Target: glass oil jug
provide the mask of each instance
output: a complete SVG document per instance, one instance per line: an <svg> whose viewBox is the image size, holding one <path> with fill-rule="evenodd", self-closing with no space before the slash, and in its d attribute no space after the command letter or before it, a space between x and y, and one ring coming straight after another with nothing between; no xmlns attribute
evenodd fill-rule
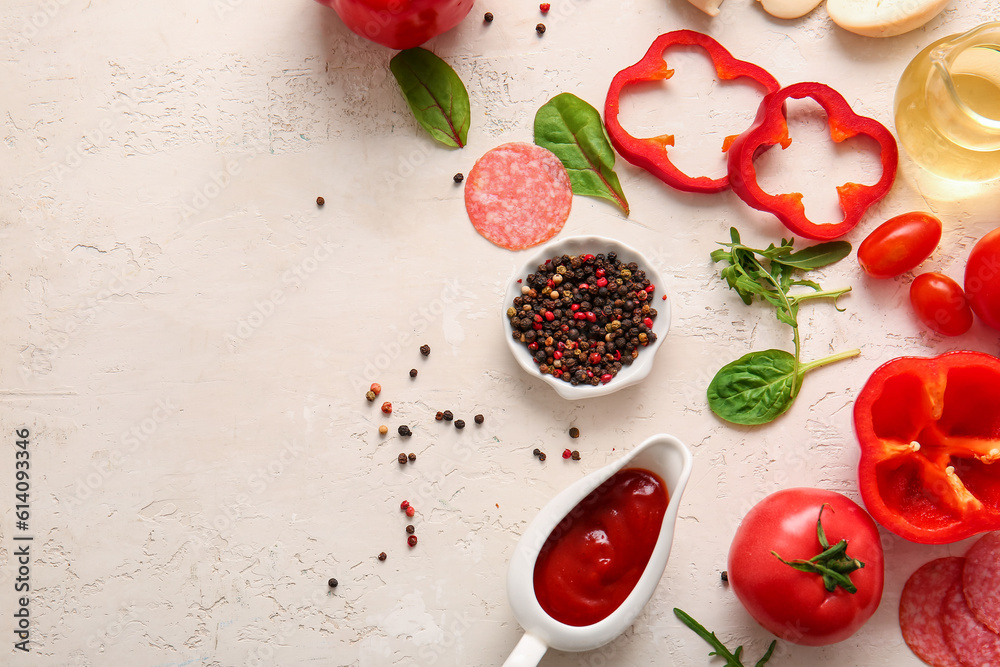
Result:
<svg viewBox="0 0 1000 667"><path fill-rule="evenodd" d="M918 54L902 73L895 95L895 124L898 137L907 153L924 168L937 175L951 180L972 183L989 181L1000 178L1000 21L981 25L963 34L949 36L933 43Z"/></svg>

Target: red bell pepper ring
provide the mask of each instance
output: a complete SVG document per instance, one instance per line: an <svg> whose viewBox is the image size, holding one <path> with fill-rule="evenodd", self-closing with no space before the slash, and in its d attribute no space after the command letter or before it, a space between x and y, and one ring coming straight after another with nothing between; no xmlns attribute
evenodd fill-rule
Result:
<svg viewBox="0 0 1000 667"><path fill-rule="evenodd" d="M842 236L854 228L868 208L887 194L895 178L898 164L898 150L894 137L882 124L871 118L858 115L838 92L821 83L801 82L767 95L762 101L753 125L733 142L728 155L729 176L734 192L753 208L774 214L792 232L808 239L829 240ZM869 186L849 182L837 187L841 207L845 214L842 222L829 224L814 223L806 218L801 193L767 194L758 184L753 159L763 149L779 143L784 150L791 142L783 106L788 98L799 99L809 97L819 103L826 113L832 139L837 143L859 135L871 137L879 144L882 174L878 182Z"/></svg>
<svg viewBox="0 0 1000 667"><path fill-rule="evenodd" d="M333 8L347 27L360 36L390 48L402 50L418 46L431 38L455 27L471 10L475 0L316 0L320 3Z"/></svg>
<svg viewBox="0 0 1000 667"><path fill-rule="evenodd" d="M664 56L664 51L671 46L696 46L704 49L711 60L720 80L748 79L771 94L781 88L775 78L761 67L735 58L719 43L707 35L691 30L677 30L658 36L641 60L616 74L610 86L605 105L605 124L612 144L619 154L631 163L648 171L671 187L688 192L714 193L727 189L730 185L728 176L713 179L706 176L689 176L678 169L670 160L667 147L674 146L674 135L664 135L648 138L637 138L625 131L619 121L621 93L626 86L637 83L669 79L675 71L668 68ZM728 149L733 137L728 137L723 145L723 152Z"/></svg>
<svg viewBox="0 0 1000 667"><path fill-rule="evenodd" d="M861 451L858 486L867 509L876 520L892 532L914 542L930 544L951 543L984 532L1000 529L1000 359L985 353L959 350L932 358L902 357L891 361L878 368L863 387L854 405L854 424Z"/></svg>

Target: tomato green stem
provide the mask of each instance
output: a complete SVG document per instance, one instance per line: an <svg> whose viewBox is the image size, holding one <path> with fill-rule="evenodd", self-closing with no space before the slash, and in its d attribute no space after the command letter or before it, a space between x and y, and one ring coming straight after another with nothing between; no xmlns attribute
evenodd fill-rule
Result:
<svg viewBox="0 0 1000 667"><path fill-rule="evenodd" d="M821 522L825 502L821 507L817 521L817 538L824 551L808 560L796 559L788 562L774 551L770 552L783 563L797 570L804 572L818 574L823 578L825 588L829 592L835 591L838 586L850 593L856 593L857 589L849 577L851 573L866 566L863 562L848 556L846 552L848 544L846 539L840 540L836 545L830 546Z"/></svg>

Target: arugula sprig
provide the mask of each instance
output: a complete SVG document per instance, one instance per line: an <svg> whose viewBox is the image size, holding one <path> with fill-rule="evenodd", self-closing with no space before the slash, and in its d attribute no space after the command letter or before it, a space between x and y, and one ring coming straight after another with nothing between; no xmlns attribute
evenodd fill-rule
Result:
<svg viewBox="0 0 1000 667"><path fill-rule="evenodd" d="M685 612L675 607L673 610L678 619L691 629L713 647L714 651L709 652L709 656L718 656L723 658L727 661L725 667L744 667L741 660L743 645L739 646L732 652L718 639L714 632L709 631L697 621ZM776 646L777 640L772 641L763 657L755 663L754 667L763 667L771 658Z"/></svg>
<svg viewBox="0 0 1000 667"><path fill-rule="evenodd" d="M713 251L710 256L714 262L726 261L728 265L721 272L721 276L748 306L756 298L773 306L778 320L793 328L794 355L782 350L753 352L722 368L711 382L708 391L709 406L717 415L733 423L755 425L770 422L789 408L799 392L804 375L815 368L860 354L860 350L851 350L805 364L800 361L801 344L797 317L801 302L818 299L832 299L836 308L836 300L852 288L825 290L816 281L794 278L794 272L822 268L845 257L851 252L851 244L841 241L821 243L795 252L792 239L782 239L779 246L771 244L764 250L743 245L737 229L731 228L731 243L719 243L726 248ZM791 294L793 287L804 287L813 290Z"/></svg>

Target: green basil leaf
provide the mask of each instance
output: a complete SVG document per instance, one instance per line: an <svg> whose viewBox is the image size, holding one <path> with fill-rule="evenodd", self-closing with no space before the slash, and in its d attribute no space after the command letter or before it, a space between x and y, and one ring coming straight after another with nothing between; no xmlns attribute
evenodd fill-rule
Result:
<svg viewBox="0 0 1000 667"><path fill-rule="evenodd" d="M836 262L849 255L852 249L851 244L845 241L835 241L822 243L808 247L788 255L775 259L778 263L804 270L816 269Z"/></svg>
<svg viewBox="0 0 1000 667"><path fill-rule="evenodd" d="M559 157L568 172L573 192L577 194L602 198L612 202L628 215L629 207L614 168L615 154L605 131L599 112L587 102L569 93L563 93L554 97L539 109L534 118L534 140L536 144L549 150Z"/></svg>
<svg viewBox="0 0 1000 667"><path fill-rule="evenodd" d="M391 59L390 68L399 85L404 96L418 123L426 129L436 141L448 146L461 148L465 145L471 120L470 106L468 93L460 78L448 64L430 51L418 47L402 51Z"/></svg>
<svg viewBox="0 0 1000 667"><path fill-rule="evenodd" d="M716 415L732 423L747 425L757 425L770 422L789 409L802 383L795 382L795 357L786 351L774 349L752 352L721 368L710 383L707 391L709 406Z"/></svg>

